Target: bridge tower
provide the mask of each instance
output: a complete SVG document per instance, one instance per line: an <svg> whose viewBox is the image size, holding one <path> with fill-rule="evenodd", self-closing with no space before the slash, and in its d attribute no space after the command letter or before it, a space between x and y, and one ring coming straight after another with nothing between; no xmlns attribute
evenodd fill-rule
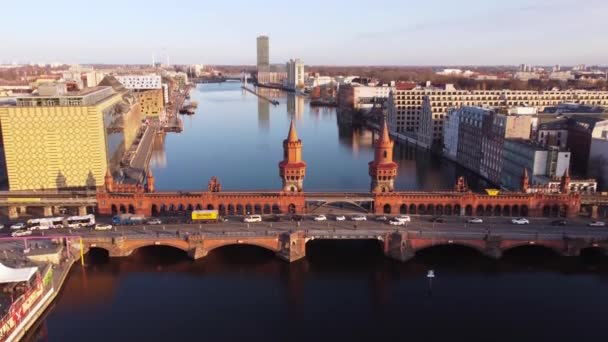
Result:
<svg viewBox="0 0 608 342"><path fill-rule="evenodd" d="M521 189L522 193L527 193L529 190L529 178L527 170L527 168L524 168L521 185Z"/></svg>
<svg viewBox="0 0 608 342"><path fill-rule="evenodd" d="M394 192L394 180L397 174L398 165L393 160L393 147L394 143L391 139L389 135L386 119L384 119L381 133L379 138L374 143L375 153L374 160L369 163L369 174L371 178L371 192L375 193L388 192Z"/></svg>
<svg viewBox="0 0 608 342"><path fill-rule="evenodd" d="M149 169L147 173L146 180L146 192L150 192L151 193L155 191L155 180L151 169Z"/></svg>
<svg viewBox="0 0 608 342"><path fill-rule="evenodd" d="M113 192L114 188L114 182L113 177L109 169L109 167L106 172L106 174L104 178L104 186L106 191L109 192Z"/></svg>
<svg viewBox="0 0 608 342"><path fill-rule="evenodd" d="M569 172L569 168L566 168L566 169L563 176L562 177L560 183L560 192L565 194L569 193L570 189L570 181L571 181Z"/></svg>
<svg viewBox="0 0 608 342"><path fill-rule="evenodd" d="M292 119L287 139L286 138L283 142L284 155L283 160L279 163L280 175L282 179L282 191L291 192L303 192L303 181L305 176L306 164L302 159L302 141L298 138L294 122Z"/></svg>

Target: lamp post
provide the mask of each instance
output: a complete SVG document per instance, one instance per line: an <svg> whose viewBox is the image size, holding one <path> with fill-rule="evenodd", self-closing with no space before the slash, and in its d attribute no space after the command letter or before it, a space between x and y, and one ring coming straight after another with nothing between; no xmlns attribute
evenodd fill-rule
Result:
<svg viewBox="0 0 608 342"><path fill-rule="evenodd" d="M432 281L435 276L434 271L435 270L430 270L427 272L428 286L428 290L429 296L432 295Z"/></svg>

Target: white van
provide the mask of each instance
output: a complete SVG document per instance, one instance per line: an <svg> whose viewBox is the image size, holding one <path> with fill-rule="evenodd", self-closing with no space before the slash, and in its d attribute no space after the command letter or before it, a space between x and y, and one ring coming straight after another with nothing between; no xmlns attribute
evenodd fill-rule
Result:
<svg viewBox="0 0 608 342"><path fill-rule="evenodd" d="M262 222L262 218L261 215L247 215L243 220L243 222L249 223Z"/></svg>

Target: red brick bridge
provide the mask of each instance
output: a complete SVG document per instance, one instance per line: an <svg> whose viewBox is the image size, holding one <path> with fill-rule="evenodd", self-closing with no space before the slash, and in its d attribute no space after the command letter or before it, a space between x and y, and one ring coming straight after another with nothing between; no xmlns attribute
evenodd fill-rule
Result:
<svg viewBox="0 0 608 342"><path fill-rule="evenodd" d="M194 234L182 236L154 236L148 235L136 236L99 236L83 238L83 245L86 253L93 248L105 249L111 257L123 257L131 255L137 249L149 246L168 246L182 250L195 260L204 257L210 252L217 248L230 245L253 245L272 251L280 258L290 262L296 261L306 256L306 244L313 240L341 239L358 240L378 240L386 256L401 261L406 261L414 257L418 251L437 246L450 245L469 247L488 257L499 258L505 251L522 246L531 246L547 248L562 256L578 256L582 250L589 248L598 249L605 253L608 249L608 238L600 235L575 235L526 233L495 235L466 232L404 232L368 231L364 232L342 231L308 231L280 232L253 232L213 234Z"/></svg>

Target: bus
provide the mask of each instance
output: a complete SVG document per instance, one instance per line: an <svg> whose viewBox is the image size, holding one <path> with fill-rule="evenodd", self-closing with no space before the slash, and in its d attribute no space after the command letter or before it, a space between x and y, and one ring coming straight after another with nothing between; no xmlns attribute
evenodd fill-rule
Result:
<svg viewBox="0 0 608 342"><path fill-rule="evenodd" d="M43 218L31 219L27 221L28 228L37 229L45 229L62 228L64 225L64 217L53 217L51 218Z"/></svg>
<svg viewBox="0 0 608 342"><path fill-rule="evenodd" d="M66 219L67 223L67 227L72 228L78 228L90 226L95 225L96 221L95 222L95 217L92 213L87 215L81 216L71 216Z"/></svg>

